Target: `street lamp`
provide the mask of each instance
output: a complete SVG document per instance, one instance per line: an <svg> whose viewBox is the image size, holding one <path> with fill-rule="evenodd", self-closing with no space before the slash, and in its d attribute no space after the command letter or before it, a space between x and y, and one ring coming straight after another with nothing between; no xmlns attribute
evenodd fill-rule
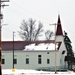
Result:
<svg viewBox="0 0 75 75"><path fill-rule="evenodd" d="M12 72L16 71L15 70L14 65L14 34L15 32L13 30L13 65Z"/></svg>

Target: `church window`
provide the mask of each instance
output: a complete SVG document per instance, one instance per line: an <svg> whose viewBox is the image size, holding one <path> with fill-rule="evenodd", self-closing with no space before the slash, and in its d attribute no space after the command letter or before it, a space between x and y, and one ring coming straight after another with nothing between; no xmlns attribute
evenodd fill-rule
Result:
<svg viewBox="0 0 75 75"><path fill-rule="evenodd" d="M17 59L15 57L14 62L14 64L17 64Z"/></svg>
<svg viewBox="0 0 75 75"><path fill-rule="evenodd" d="M2 59L2 64L5 64L5 59Z"/></svg>
<svg viewBox="0 0 75 75"><path fill-rule="evenodd" d="M50 62L50 59L47 59L47 64L51 63Z"/></svg>
<svg viewBox="0 0 75 75"><path fill-rule="evenodd" d="M42 55L38 55L39 59L41 56Z"/></svg>
<svg viewBox="0 0 75 75"><path fill-rule="evenodd" d="M62 51L62 54L65 54L65 51Z"/></svg>
<svg viewBox="0 0 75 75"><path fill-rule="evenodd" d="M49 52L46 53L49 54Z"/></svg>
<svg viewBox="0 0 75 75"><path fill-rule="evenodd" d="M26 58L26 64L29 64L29 58Z"/></svg>
<svg viewBox="0 0 75 75"><path fill-rule="evenodd" d="M41 55L38 55L38 64L41 64L42 62L42 60Z"/></svg>

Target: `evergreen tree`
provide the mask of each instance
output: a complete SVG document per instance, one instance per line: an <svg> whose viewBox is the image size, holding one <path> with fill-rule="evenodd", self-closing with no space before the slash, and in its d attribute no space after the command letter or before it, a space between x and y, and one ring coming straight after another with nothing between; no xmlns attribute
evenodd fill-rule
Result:
<svg viewBox="0 0 75 75"><path fill-rule="evenodd" d="M72 48L71 41L67 35L67 34L64 30L64 41L67 52L67 59L68 65L68 69L72 69L72 66L74 55Z"/></svg>

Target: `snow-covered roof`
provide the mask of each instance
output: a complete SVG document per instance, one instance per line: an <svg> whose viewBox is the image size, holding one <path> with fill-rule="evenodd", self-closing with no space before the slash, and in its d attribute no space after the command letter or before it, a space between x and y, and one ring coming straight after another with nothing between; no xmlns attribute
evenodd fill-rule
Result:
<svg viewBox="0 0 75 75"><path fill-rule="evenodd" d="M31 44L26 46L25 47L24 51L29 50L55 50L55 44L53 43L41 43L37 45L34 43L35 44ZM56 45L56 50L58 47L58 45Z"/></svg>

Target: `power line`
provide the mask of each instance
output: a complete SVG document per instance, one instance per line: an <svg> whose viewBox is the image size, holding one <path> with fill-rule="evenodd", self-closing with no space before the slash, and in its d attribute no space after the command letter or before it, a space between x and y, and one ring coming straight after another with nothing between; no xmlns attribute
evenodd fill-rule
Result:
<svg viewBox="0 0 75 75"><path fill-rule="evenodd" d="M48 20L28 10L23 7L22 7L20 5L15 3L12 1L13 2L13 5L12 6L14 7L15 5L21 11L18 11L14 9L12 7L11 8L17 12L20 13L21 16L21 13L22 13L22 15L25 15L26 16L25 14L26 12L33 15L33 16L38 17L40 19L40 18L42 19L45 21L44 23L49 23L47 20ZM22 9L24 9L23 12L22 12ZM23 14L24 13L24 14Z"/></svg>
<svg viewBox="0 0 75 75"><path fill-rule="evenodd" d="M12 30L5 28L1 28L11 33L14 32L17 34L19 33L14 30Z"/></svg>

